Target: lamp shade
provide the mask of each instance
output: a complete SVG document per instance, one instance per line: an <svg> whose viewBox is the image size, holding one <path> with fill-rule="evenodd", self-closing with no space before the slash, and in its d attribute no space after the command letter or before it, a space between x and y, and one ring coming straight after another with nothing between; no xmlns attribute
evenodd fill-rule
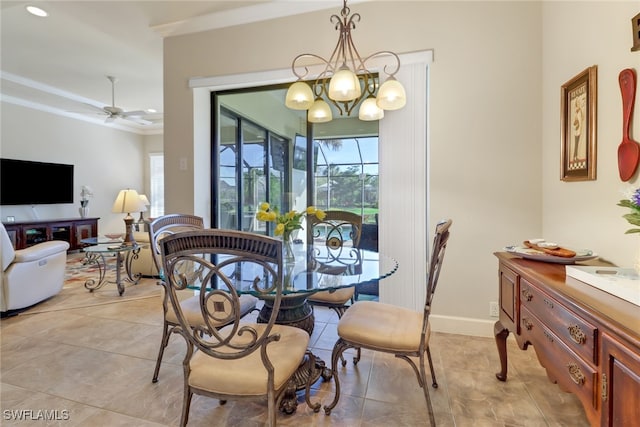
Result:
<svg viewBox="0 0 640 427"><path fill-rule="evenodd" d="M325 101L318 97L308 111L308 121L312 123L320 123L327 122L332 120L332 114L330 106Z"/></svg>
<svg viewBox="0 0 640 427"><path fill-rule="evenodd" d="M142 203L143 203L144 209L143 209L139 212L143 212L147 211L147 206L150 206L151 203L150 202L145 194L140 194L139 197Z"/></svg>
<svg viewBox="0 0 640 427"><path fill-rule="evenodd" d="M359 80L356 74L345 66L343 66L330 78L328 94L329 98L336 101L350 101L360 97L361 95L361 89Z"/></svg>
<svg viewBox="0 0 640 427"><path fill-rule="evenodd" d="M376 100L377 106L385 110L396 110L405 106L406 102L406 97L405 90L401 83L392 77L389 77L379 88Z"/></svg>
<svg viewBox="0 0 640 427"><path fill-rule="evenodd" d="M302 81L297 81L291 85L287 91L285 101L285 105L289 108L296 110L306 110L310 108L314 101L314 96L311 87L306 83Z"/></svg>
<svg viewBox="0 0 640 427"><path fill-rule="evenodd" d="M359 109L359 119L363 121L370 121L379 120L384 117L384 110L380 108L376 105L376 99L373 97L369 97L363 101Z"/></svg>
<svg viewBox="0 0 640 427"><path fill-rule="evenodd" d="M129 189L120 191L114 203L112 208L112 212L117 213L121 213L140 212L144 208L146 211L146 207L141 200L139 195L136 190Z"/></svg>

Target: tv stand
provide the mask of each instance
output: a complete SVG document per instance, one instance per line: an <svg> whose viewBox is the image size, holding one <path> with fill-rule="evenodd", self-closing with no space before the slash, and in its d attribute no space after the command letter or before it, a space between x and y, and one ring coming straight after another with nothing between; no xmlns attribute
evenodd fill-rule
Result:
<svg viewBox="0 0 640 427"><path fill-rule="evenodd" d="M98 236L98 217L92 218L68 218L44 220L33 220L18 222L3 222L15 249L22 249L45 241L54 240L60 240L69 242L70 246L69 251L75 251L79 250L84 246L80 240Z"/></svg>

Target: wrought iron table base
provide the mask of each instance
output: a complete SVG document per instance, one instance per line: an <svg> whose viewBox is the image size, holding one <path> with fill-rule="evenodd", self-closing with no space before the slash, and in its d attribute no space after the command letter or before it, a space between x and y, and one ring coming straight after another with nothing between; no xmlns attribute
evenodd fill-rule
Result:
<svg viewBox="0 0 640 427"><path fill-rule="evenodd" d="M139 248L131 252L127 252L126 256L119 252L114 253L116 257L116 275L115 282L107 281L107 263L103 253L97 252L86 252L85 260L83 261L83 265L97 265L99 272L99 277L97 281L94 279L89 279L84 283L85 288L92 292L97 289L99 289L107 283L115 283L120 296L122 296L125 290L121 271L123 260L125 267L125 276L124 281L131 283L135 285L140 281L141 274L131 274L131 267L132 261L138 257Z"/></svg>
<svg viewBox="0 0 640 427"><path fill-rule="evenodd" d="M326 381L330 380L332 375L331 369L327 368L325 362L321 359L314 355L304 357L300 366L294 375L296 385L295 390L288 390L283 397L280 406L280 410L288 414L295 412L297 404L297 400L296 391L304 390L308 383L313 384L321 377ZM297 327L306 331L311 337L315 324L315 320L312 307L307 300L308 294L290 294L282 299L276 322L278 324ZM273 305L271 300L265 298L263 306L258 316L258 323L267 323L271 315L273 309Z"/></svg>

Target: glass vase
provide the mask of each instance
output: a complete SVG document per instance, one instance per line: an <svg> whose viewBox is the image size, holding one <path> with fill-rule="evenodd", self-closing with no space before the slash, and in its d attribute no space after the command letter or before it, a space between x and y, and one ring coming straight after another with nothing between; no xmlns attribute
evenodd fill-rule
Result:
<svg viewBox="0 0 640 427"><path fill-rule="evenodd" d="M283 247L283 261L286 263L293 263L295 260L293 249L293 241L292 236L290 232L286 232L282 235Z"/></svg>
<svg viewBox="0 0 640 427"><path fill-rule="evenodd" d="M88 217L89 213L89 208L86 206L79 208L79 213L81 218L85 218Z"/></svg>

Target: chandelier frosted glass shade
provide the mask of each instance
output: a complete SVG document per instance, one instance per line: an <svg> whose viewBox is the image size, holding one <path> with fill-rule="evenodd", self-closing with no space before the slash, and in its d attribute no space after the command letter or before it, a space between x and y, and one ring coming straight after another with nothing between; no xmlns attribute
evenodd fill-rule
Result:
<svg viewBox="0 0 640 427"><path fill-rule="evenodd" d="M351 101L360 97L362 93L361 90L360 82L356 74L345 66L342 66L340 70L331 77L329 84L328 97L335 101Z"/></svg>
<svg viewBox="0 0 640 427"><path fill-rule="evenodd" d="M328 122L332 120L332 112L330 107L328 103L318 97L308 111L308 121L314 123L319 123Z"/></svg>
<svg viewBox="0 0 640 427"><path fill-rule="evenodd" d="M396 110L404 107L406 103L406 95L405 90L401 83L392 77L389 77L379 88L376 100L377 106L385 110Z"/></svg>
<svg viewBox="0 0 640 427"><path fill-rule="evenodd" d="M286 94L285 104L288 108L296 110L307 110L314 104L314 96L311 87L306 83L302 81L297 81L290 86Z"/></svg>
<svg viewBox="0 0 640 427"><path fill-rule="evenodd" d="M370 121L379 120L384 117L384 110L378 107L376 101L375 97L369 97L363 101L359 109L359 119L363 121Z"/></svg>

